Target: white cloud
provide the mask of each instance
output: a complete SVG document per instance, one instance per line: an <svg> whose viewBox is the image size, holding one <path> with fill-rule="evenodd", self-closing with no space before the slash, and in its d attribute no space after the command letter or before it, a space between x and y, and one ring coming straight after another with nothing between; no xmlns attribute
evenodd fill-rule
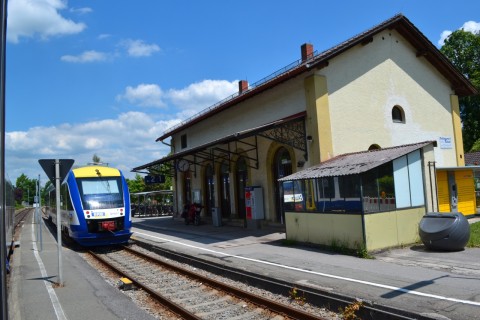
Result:
<svg viewBox="0 0 480 320"><path fill-rule="evenodd" d="M123 94L117 96L117 101L125 100L136 106L147 107L165 107L170 106L178 109L177 117L184 119L187 118L231 95L238 90L238 80L230 82L225 80L204 80L193 84L181 89L170 89L166 91L162 90L160 86L156 84L141 84L136 87L128 86Z"/></svg>
<svg viewBox="0 0 480 320"><path fill-rule="evenodd" d="M157 84L142 84L135 87L127 87L124 93L116 98L138 105L155 106L172 106L178 109L176 116L155 114L156 120L152 116L142 112L129 112L123 113L114 118L75 124L66 123L50 127L33 127L26 131L7 132L5 141L6 149L6 171L13 184L22 173L31 178L35 178L40 174L44 184L47 179L38 163L38 159L75 159L75 165L84 165L92 161L93 154L97 155L111 166L121 169L128 178L134 178L135 174L130 172L133 168L166 156L171 150L165 145L154 141L167 129L192 115L230 95L238 90L238 81L210 80L206 80L190 85L182 89L171 89L165 92Z"/></svg>
<svg viewBox="0 0 480 320"><path fill-rule="evenodd" d="M98 155L103 162L107 162L110 166L121 168L127 177L133 178L135 174L130 172L132 168L158 159L167 155L170 150L164 144L156 143L155 139L161 135L166 127L169 127L179 120L163 121L156 121L149 115L139 112L130 112L121 114L116 119L108 119L79 124L63 124L53 127L35 127L26 131L6 132L6 171L13 183L23 172L30 178L34 178L41 174L43 183L46 178L41 168L38 164L38 159L75 159L75 165L84 165L91 161L94 154Z"/></svg>
<svg viewBox="0 0 480 320"><path fill-rule="evenodd" d="M87 7L84 7L80 8L71 8L70 11L74 13L83 14L87 14L93 12L93 10L91 8Z"/></svg>
<svg viewBox="0 0 480 320"><path fill-rule="evenodd" d="M118 53L109 53L101 52L93 50L89 50L82 53L78 55L65 55L61 57L61 61L76 63L88 63L95 62L104 61L118 57ZM146 45L143 41L139 40L128 40L120 42L122 47L126 48L128 56L139 57L148 56L161 49L156 45ZM107 34L98 35L98 39L101 40L108 38L111 35Z"/></svg>
<svg viewBox="0 0 480 320"><path fill-rule="evenodd" d="M166 106L162 99L164 95L162 89L158 85L154 84L141 84L135 87L128 86L123 94L116 96L117 101L125 100L134 105L145 107L164 107Z"/></svg>
<svg viewBox="0 0 480 320"><path fill-rule="evenodd" d="M75 55L65 55L61 57L61 60L66 62L79 63L87 63L94 62L103 61L107 60L108 56L106 53L90 50L91 51L86 51L79 55L73 56Z"/></svg>
<svg viewBox="0 0 480 320"><path fill-rule="evenodd" d="M473 33L479 33L480 31L480 22L470 21L464 23L462 27L458 28L463 30L465 31ZM439 46L443 46L445 42L445 41L452 32L453 31L448 30L444 30L441 34L439 41L438 39L438 44Z"/></svg>
<svg viewBox="0 0 480 320"><path fill-rule="evenodd" d="M231 82L224 80L203 80L203 81L191 84L187 87L179 90L173 89L169 90L167 95L173 104L184 110L189 110L198 112L207 107L210 106L219 101L238 91L238 81L236 80Z"/></svg>
<svg viewBox="0 0 480 320"><path fill-rule="evenodd" d="M69 19L63 17L60 13L61 10L66 9L66 1L58 0L10 0L8 3L7 38L9 42L18 43L22 37L31 38L37 35L42 39L47 39L53 36L59 36L80 33L87 27L84 23L75 22Z"/></svg>
<svg viewBox="0 0 480 320"><path fill-rule="evenodd" d="M100 34L97 38L100 40L106 39L111 37L111 35L109 34Z"/></svg>
<svg viewBox="0 0 480 320"><path fill-rule="evenodd" d="M126 48L127 52L129 56L138 57L150 56L154 53L160 51L160 47L158 45L154 44L148 44L146 43L142 40L134 40L128 39L121 42L120 45Z"/></svg>

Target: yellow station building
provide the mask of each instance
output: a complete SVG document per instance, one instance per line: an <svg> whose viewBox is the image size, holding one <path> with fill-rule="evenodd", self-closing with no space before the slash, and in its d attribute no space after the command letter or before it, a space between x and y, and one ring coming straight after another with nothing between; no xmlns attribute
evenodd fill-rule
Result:
<svg viewBox="0 0 480 320"><path fill-rule="evenodd" d="M370 251L418 241L418 224L425 212L452 211L450 191L454 185L457 192L457 210L465 214L475 214L476 205L471 201L473 180L465 166L458 97L479 94L475 88L405 16L397 15L323 52L316 52L312 44L303 44L300 49L301 58L256 83L240 80L238 92L164 132L156 141L171 145L171 155L133 169L137 172L158 172L160 166L168 166L174 178L175 206L179 213L186 203L197 202L203 205L204 220L217 225L229 223L255 228L266 224L284 227L288 239L326 245L336 242L352 248L362 246Z"/></svg>

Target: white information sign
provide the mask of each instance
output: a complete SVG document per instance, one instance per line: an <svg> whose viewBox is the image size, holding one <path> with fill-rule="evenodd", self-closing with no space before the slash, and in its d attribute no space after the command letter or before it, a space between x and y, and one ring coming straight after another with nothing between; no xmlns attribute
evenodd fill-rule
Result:
<svg viewBox="0 0 480 320"><path fill-rule="evenodd" d="M439 137L440 147L442 149L452 149L452 138L450 137Z"/></svg>

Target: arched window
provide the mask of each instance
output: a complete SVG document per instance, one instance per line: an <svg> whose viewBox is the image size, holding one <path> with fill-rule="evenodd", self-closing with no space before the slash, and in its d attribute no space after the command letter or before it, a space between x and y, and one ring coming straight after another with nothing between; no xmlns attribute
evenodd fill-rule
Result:
<svg viewBox="0 0 480 320"><path fill-rule="evenodd" d="M396 105L392 108L392 121L396 123L405 123L405 118L403 109L400 106Z"/></svg>
<svg viewBox="0 0 480 320"><path fill-rule="evenodd" d="M371 150L377 150L382 148L377 144L373 144L368 148L369 152Z"/></svg>

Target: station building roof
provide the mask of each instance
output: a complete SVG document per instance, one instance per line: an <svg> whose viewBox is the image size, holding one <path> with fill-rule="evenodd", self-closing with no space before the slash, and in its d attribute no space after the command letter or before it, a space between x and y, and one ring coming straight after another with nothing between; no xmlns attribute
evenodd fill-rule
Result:
<svg viewBox="0 0 480 320"><path fill-rule="evenodd" d="M313 54L307 58L295 62L270 75L250 86L247 90L239 92L205 109L199 113L166 130L163 135L157 138L156 141L161 141L201 121L254 96L279 84L295 77L302 73L310 71L314 69L321 69L328 66L329 60L339 55L357 45L365 45L372 41L374 36L382 31L394 29L400 33L415 49L417 58L423 57L433 65L451 84L452 88L458 96L466 96L478 94L477 90L464 75L459 72L455 67L428 39L422 32L418 29L402 14L397 14L391 18L327 50L317 54Z"/></svg>
<svg viewBox="0 0 480 320"><path fill-rule="evenodd" d="M480 151L476 151L478 152L474 152L466 153L464 154L465 158L465 164L468 165L476 165L474 166L480 165Z"/></svg>

